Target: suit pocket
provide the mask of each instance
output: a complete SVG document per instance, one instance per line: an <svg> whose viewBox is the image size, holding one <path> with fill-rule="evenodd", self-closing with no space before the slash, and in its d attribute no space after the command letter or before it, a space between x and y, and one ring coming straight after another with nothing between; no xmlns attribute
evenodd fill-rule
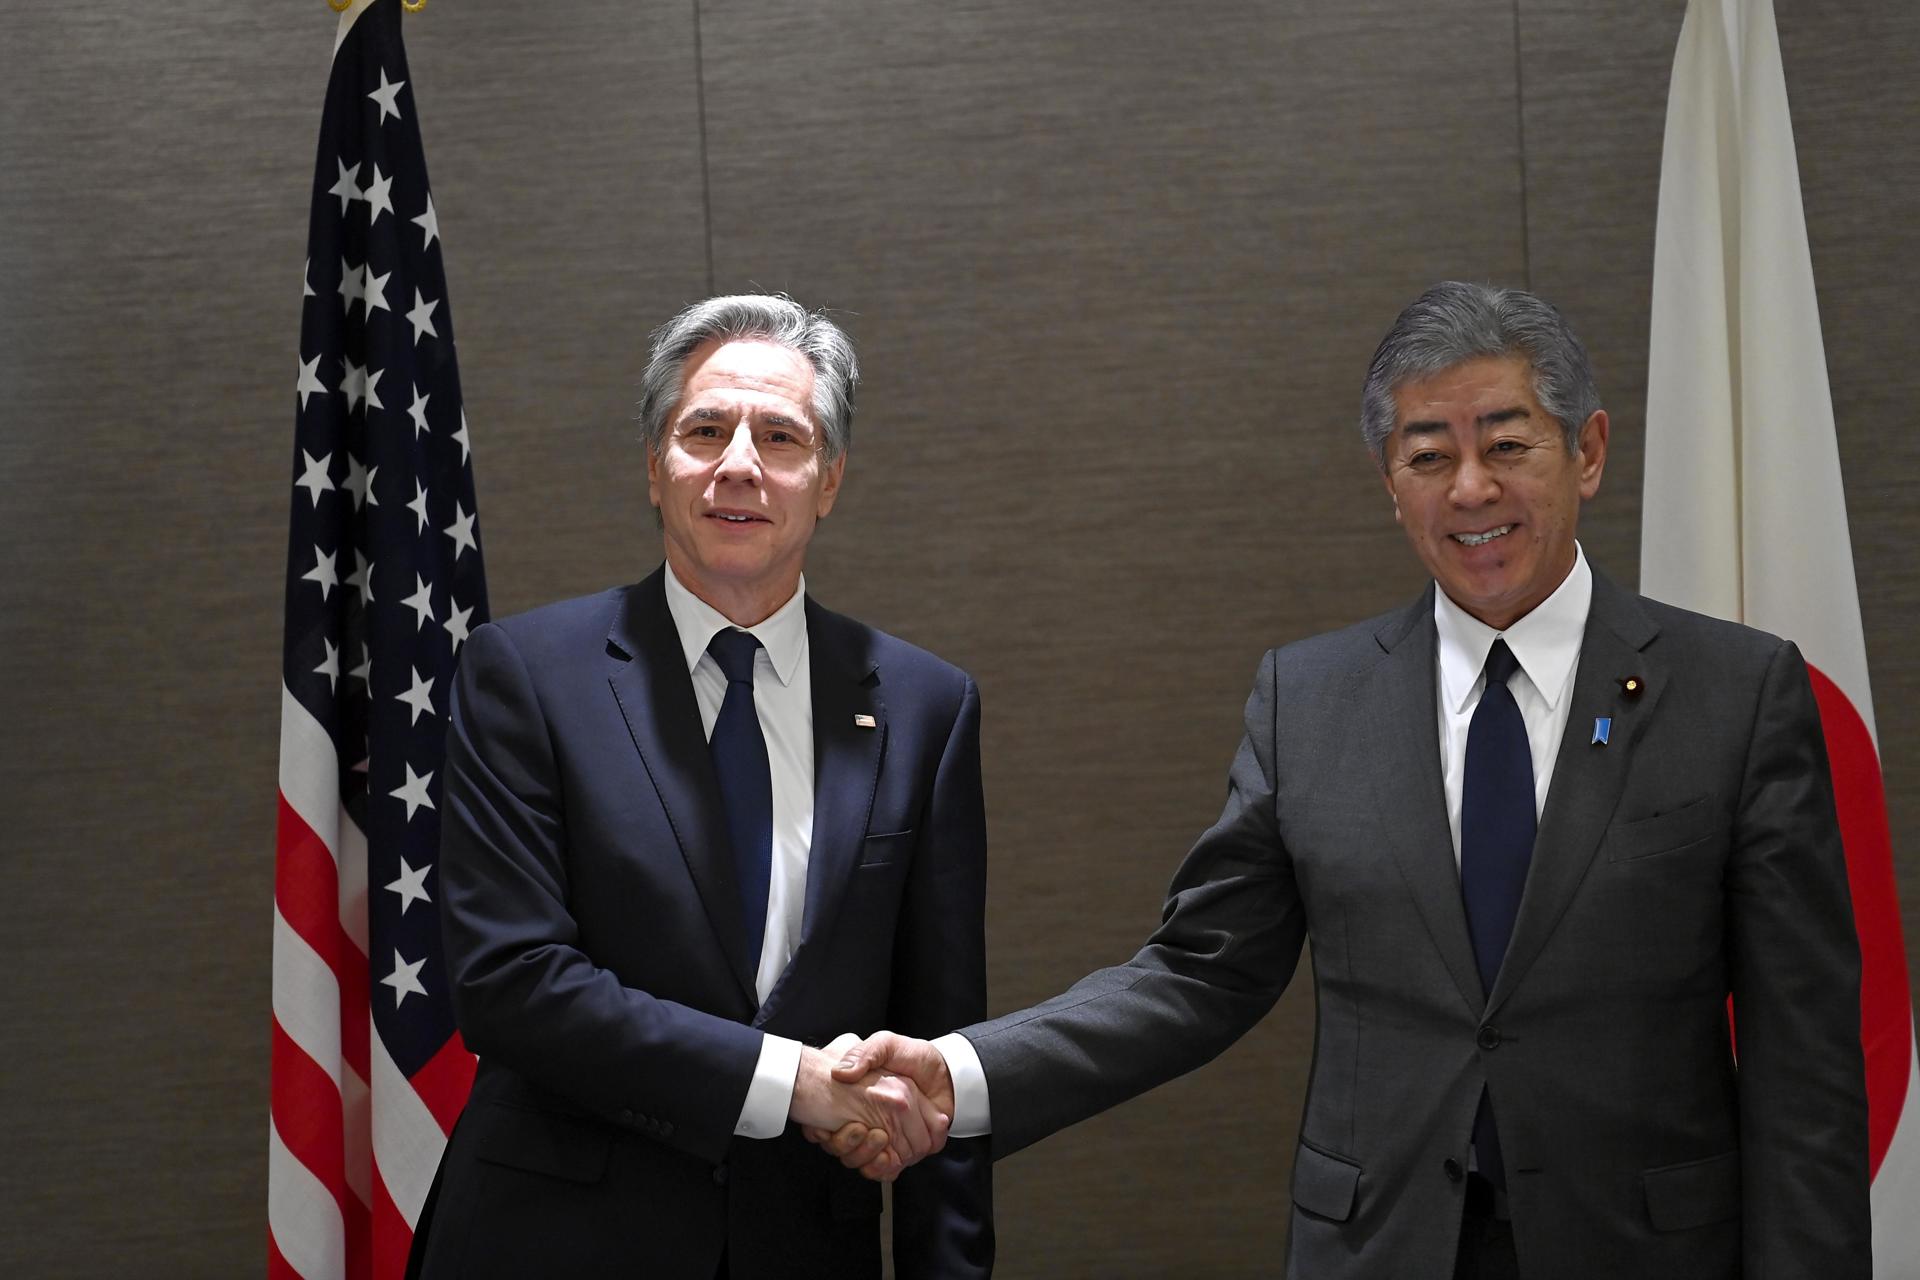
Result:
<svg viewBox="0 0 1920 1280"><path fill-rule="evenodd" d="M1741 1212L1741 1170L1738 1150L1701 1160L1646 1170L1642 1175L1650 1222L1656 1231L1667 1232L1680 1231L1737 1218Z"/></svg>
<svg viewBox="0 0 1920 1280"><path fill-rule="evenodd" d="M532 1109L492 1103L488 1105L483 1126L476 1137L475 1153L482 1160L573 1182L590 1183L600 1180L605 1174L613 1133L601 1124Z"/></svg>
<svg viewBox="0 0 1920 1280"><path fill-rule="evenodd" d="M1303 1143L1297 1148L1291 1191L1293 1202L1302 1210L1336 1222L1345 1222L1351 1217L1356 1196L1360 1167L1346 1160Z"/></svg>
<svg viewBox="0 0 1920 1280"><path fill-rule="evenodd" d="M1723 826L1710 797L1702 796L1686 804L1663 813L1612 825L1605 836L1608 861L1629 861L1678 851L1711 840Z"/></svg>
<svg viewBox="0 0 1920 1280"><path fill-rule="evenodd" d="M904 861L909 857L914 846L916 834L913 829L898 832L867 835L863 841L859 865L863 867L892 865L895 861Z"/></svg>

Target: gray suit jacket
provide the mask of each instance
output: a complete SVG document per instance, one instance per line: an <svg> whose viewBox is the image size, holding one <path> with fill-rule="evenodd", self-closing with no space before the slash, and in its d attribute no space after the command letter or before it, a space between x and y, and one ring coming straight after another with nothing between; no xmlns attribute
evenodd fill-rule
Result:
<svg viewBox="0 0 1920 1280"><path fill-rule="evenodd" d="M1803 660L1788 642L1630 595L1597 574L1571 706L1511 946L1492 992L1483 995L1465 923L1436 747L1433 590L1399 613L1269 652L1255 682L1223 812L1176 873L1160 930L1129 963L1095 973L1049 1003L966 1029L987 1074L997 1157L1211 1060L1267 1012L1311 939L1318 1014L1314 1063L1294 1167L1288 1274L1299 1278L1451 1276L1473 1115L1484 1087L1498 1119L1523 1274L1550 1277L1869 1277L1866 1111L1859 1034L1858 953L1822 735ZM1609 744L1592 743L1598 716L1613 718ZM1738 1066L1730 1037L1728 996L1738 1025Z"/></svg>

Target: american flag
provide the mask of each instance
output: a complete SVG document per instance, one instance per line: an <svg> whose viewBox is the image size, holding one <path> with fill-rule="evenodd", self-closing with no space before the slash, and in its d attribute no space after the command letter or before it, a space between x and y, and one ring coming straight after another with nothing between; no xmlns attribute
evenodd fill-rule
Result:
<svg viewBox="0 0 1920 1280"><path fill-rule="evenodd" d="M436 911L440 797L448 693L460 644L488 616L472 478L438 230L401 38L399 0L357 0L340 18L320 134L303 289L286 601L274 928L269 1203L269 1276L398 1277L441 1153L475 1069L453 1023Z"/></svg>

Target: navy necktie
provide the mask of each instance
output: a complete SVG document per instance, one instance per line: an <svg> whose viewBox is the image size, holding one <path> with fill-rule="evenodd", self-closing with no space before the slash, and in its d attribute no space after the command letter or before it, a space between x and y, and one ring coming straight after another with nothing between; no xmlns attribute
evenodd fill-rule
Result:
<svg viewBox="0 0 1920 1280"><path fill-rule="evenodd" d="M1524 720L1507 683L1519 664L1504 640L1496 640L1486 658L1486 685L1470 723L1465 758L1460 825L1461 889L1483 991L1490 993L1508 946L1523 892L1536 832L1535 792L1530 749ZM1498 1187L1505 1187L1504 1169L1489 1102L1484 1092L1474 1124L1474 1147L1480 1171Z"/></svg>
<svg viewBox="0 0 1920 1280"><path fill-rule="evenodd" d="M748 632L725 628L712 637L707 649L727 678L727 687L709 742L725 814L739 887L750 964L757 968L763 943L769 889L772 835L772 788L769 758L754 699L753 672L760 641Z"/></svg>

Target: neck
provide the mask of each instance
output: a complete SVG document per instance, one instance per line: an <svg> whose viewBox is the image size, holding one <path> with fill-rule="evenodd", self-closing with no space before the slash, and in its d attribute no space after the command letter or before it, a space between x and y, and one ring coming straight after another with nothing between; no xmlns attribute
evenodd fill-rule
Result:
<svg viewBox="0 0 1920 1280"><path fill-rule="evenodd" d="M799 585L800 569L770 585L763 581L743 583L707 579L689 569L669 550L665 560L682 586L697 598L720 613L737 627L748 628L763 622L792 599Z"/></svg>

